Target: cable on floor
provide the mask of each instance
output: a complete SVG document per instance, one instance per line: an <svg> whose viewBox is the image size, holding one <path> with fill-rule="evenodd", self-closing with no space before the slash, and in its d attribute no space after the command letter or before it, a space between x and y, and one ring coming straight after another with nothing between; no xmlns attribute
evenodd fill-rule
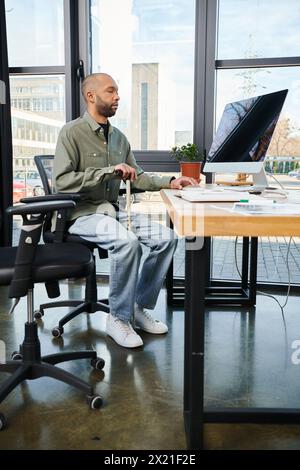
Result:
<svg viewBox="0 0 300 470"><path fill-rule="evenodd" d="M277 302L277 303L281 309L283 315L283 310L284 308L287 304L290 292L291 284L291 280L289 264L289 258L291 243L293 237L290 237L288 244L287 252L285 260L286 268L287 266L288 280L288 287L285 301L282 305L276 297L271 294L267 294L267 293L260 291L256 291L262 295L270 297ZM237 259L237 246L238 238L240 237L236 237L235 240L235 247L234 251L235 263L236 269L240 278L242 278L241 273L238 266Z"/></svg>

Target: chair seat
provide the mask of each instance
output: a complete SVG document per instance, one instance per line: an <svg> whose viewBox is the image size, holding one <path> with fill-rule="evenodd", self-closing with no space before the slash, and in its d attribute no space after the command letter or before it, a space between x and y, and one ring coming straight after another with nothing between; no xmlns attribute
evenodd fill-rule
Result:
<svg viewBox="0 0 300 470"><path fill-rule="evenodd" d="M86 240L78 235L71 234L67 234L64 241L68 243L74 243L83 245L87 247L92 251L97 248L99 255L100 259L104 259L108 258L108 254L107 250L103 249L96 244L87 240ZM47 243L51 243L53 242L55 237L55 233L50 231L51 230L48 230L44 232L43 237L45 242Z"/></svg>
<svg viewBox="0 0 300 470"><path fill-rule="evenodd" d="M51 244L38 246L33 267L33 279L34 283L51 281L74 277L75 278L88 276L92 272L93 266L93 262L92 255L89 249L82 245L67 243L55 243ZM14 267L17 250L17 247L0 248L0 285L9 285L14 275ZM76 257L73 256L76 252Z"/></svg>

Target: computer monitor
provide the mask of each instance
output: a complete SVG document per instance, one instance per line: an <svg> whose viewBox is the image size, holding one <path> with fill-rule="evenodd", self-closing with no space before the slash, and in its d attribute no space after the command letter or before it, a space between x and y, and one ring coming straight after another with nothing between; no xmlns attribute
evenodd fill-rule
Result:
<svg viewBox="0 0 300 470"><path fill-rule="evenodd" d="M268 185L266 176L264 171L263 162L287 94L288 90L281 90L276 92L226 104L214 139L208 154L204 168L204 173L241 173L252 174L255 189L265 189Z"/></svg>

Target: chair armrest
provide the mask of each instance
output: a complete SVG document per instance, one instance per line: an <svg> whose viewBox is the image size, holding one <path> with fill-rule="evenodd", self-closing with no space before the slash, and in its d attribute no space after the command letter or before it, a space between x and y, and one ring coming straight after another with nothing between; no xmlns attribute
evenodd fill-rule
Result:
<svg viewBox="0 0 300 470"><path fill-rule="evenodd" d="M8 207L6 210L7 213L11 215L22 215L40 214L44 214L50 211L63 209L67 209L75 207L76 203L71 200L59 200L55 201L36 202L29 204L22 204ZM34 199L36 198L31 198Z"/></svg>
<svg viewBox="0 0 300 470"><path fill-rule="evenodd" d="M49 201L70 200L77 202L81 199L81 195L77 193L56 193L54 194L42 196L28 197L27 197L20 199L20 202L28 204L28 203L43 202Z"/></svg>
<svg viewBox="0 0 300 470"><path fill-rule="evenodd" d="M20 236L16 257L14 275L9 288L9 298L18 298L26 295L29 289L33 287L32 270L32 265L34 261L37 246L39 242L43 223L47 216L46 214L55 210L61 211L65 211L76 206L75 202L71 200L50 200L42 202L37 202L29 204L21 204L7 208L7 213L11 215L21 215L23 219L23 224Z"/></svg>

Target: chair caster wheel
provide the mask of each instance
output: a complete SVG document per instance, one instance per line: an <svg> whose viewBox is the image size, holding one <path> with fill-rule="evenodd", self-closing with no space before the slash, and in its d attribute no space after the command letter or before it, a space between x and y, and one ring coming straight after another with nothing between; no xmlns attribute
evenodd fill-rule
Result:
<svg viewBox="0 0 300 470"><path fill-rule="evenodd" d="M97 357L92 359L91 360L91 365L94 369L98 370L102 370L105 364L105 361L101 358Z"/></svg>
<svg viewBox="0 0 300 470"><path fill-rule="evenodd" d="M55 338L61 337L64 332L64 331L63 327L58 327L60 326L56 327L52 329L52 333L53 337L57 337Z"/></svg>
<svg viewBox="0 0 300 470"><path fill-rule="evenodd" d="M7 422L5 417L1 412L0 414L0 431L4 430L6 428L7 424Z"/></svg>
<svg viewBox="0 0 300 470"><path fill-rule="evenodd" d="M101 396L97 395L88 395L87 398L87 402L91 410L92 409L97 409L101 408L102 404L103 404L103 400Z"/></svg>
<svg viewBox="0 0 300 470"><path fill-rule="evenodd" d="M11 355L11 359L14 361L15 360L22 360L23 358L22 354L18 351L14 351Z"/></svg>
<svg viewBox="0 0 300 470"><path fill-rule="evenodd" d="M44 312L42 310L38 310L34 312L34 318L37 320L41 319L44 315Z"/></svg>

